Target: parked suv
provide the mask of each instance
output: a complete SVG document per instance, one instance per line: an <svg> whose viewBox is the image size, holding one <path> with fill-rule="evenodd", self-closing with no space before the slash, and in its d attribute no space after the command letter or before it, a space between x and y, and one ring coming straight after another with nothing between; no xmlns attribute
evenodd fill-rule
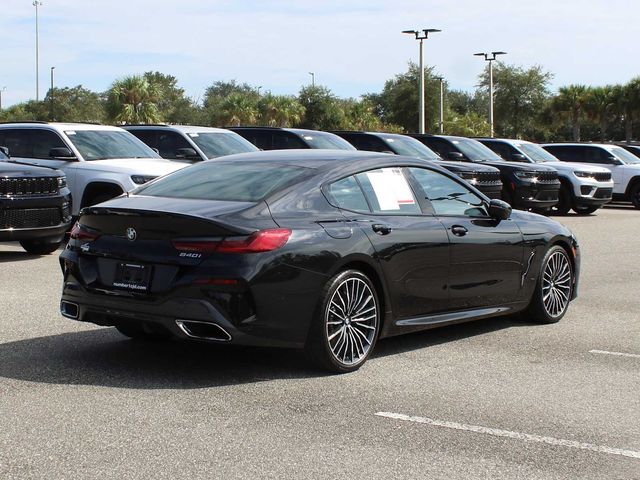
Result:
<svg viewBox="0 0 640 480"><path fill-rule="evenodd" d="M232 154L259 151L253 144L234 132L224 129L195 126L145 125L127 125L122 127L134 135L150 147L157 150L160 155L166 159L182 161L190 163L216 158Z"/></svg>
<svg viewBox="0 0 640 480"><path fill-rule="evenodd" d="M8 147L14 159L24 163L59 169L65 173L73 199L72 214L76 217L82 207L99 203L128 191L152 179L184 167L184 163L173 162L163 159L149 147L132 135L121 128L87 124L34 122L0 124L0 145Z"/></svg>
<svg viewBox="0 0 640 480"><path fill-rule="evenodd" d="M436 152L445 159L450 160L487 164L500 169L503 186L502 198L515 208L522 209L531 209L538 212L545 213L558 203L560 184L557 171L553 168L540 165L517 164L506 162L490 149L476 140L464 137L421 134L408 134L423 143Z"/></svg>
<svg viewBox="0 0 640 480"><path fill-rule="evenodd" d="M500 179L500 172L495 168L485 165L465 165L459 162L450 162L444 161L433 151L418 141L405 135L385 133L349 131L336 131L335 134L341 136L359 150L412 156L433 161L465 180L490 198L501 198L502 183Z"/></svg>
<svg viewBox="0 0 640 480"><path fill-rule="evenodd" d="M352 145L339 137L330 133L312 130L292 128L258 127L229 127L229 129L237 133L262 150L301 149L310 149L355 150Z"/></svg>
<svg viewBox="0 0 640 480"><path fill-rule="evenodd" d="M19 241L22 247L29 253L43 255L55 251L63 241L65 232L69 229L72 221L71 212L71 197L64 174L58 170L16 163L9 160L8 149L1 147L0 155L0 241Z"/></svg>
<svg viewBox="0 0 640 480"><path fill-rule="evenodd" d="M621 143L617 145L619 146L630 152L634 154L635 156L640 157L640 145L638 144L633 144Z"/></svg>
<svg viewBox="0 0 640 480"><path fill-rule="evenodd" d="M479 138L480 142L491 149L505 160L513 162L540 163L550 166L557 170L561 184L558 203L554 208L559 214L565 214L572 209L579 214L589 214L594 212L603 205L611 201L613 189L613 182L611 172L604 167L588 166L579 163L563 162L537 144L523 140Z"/></svg>
<svg viewBox="0 0 640 480"><path fill-rule="evenodd" d="M604 144L592 144L566 143L561 144L547 144L542 147L563 162L571 162L587 164L591 166L603 167L608 169L612 172L613 182L613 200L630 200L635 208L640 209L640 158L619 146Z"/></svg>

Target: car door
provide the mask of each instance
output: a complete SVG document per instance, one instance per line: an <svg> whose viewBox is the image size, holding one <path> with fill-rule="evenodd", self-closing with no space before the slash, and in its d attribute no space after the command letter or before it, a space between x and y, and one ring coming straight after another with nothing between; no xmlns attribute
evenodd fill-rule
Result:
<svg viewBox="0 0 640 480"><path fill-rule="evenodd" d="M521 285L524 249L522 234L514 220L497 220L489 216L484 201L475 193L459 181L440 172L425 168L411 167L408 172L432 206L435 215L446 229L450 246L450 268L448 285L450 308L454 310L503 305L517 300Z"/></svg>
<svg viewBox="0 0 640 480"><path fill-rule="evenodd" d="M367 171L335 182L327 187L327 194L333 204L339 207L348 221L362 229L375 249L377 259L384 274L394 313L397 318L410 318L446 310L448 303L447 285L449 266L449 241L443 225L432 215L425 215L400 168L382 168Z"/></svg>

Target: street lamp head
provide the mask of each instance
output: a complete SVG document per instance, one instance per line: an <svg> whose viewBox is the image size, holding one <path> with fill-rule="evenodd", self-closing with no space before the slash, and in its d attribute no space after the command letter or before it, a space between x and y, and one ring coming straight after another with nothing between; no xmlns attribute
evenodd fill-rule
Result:
<svg viewBox="0 0 640 480"><path fill-rule="evenodd" d="M440 32L443 30L437 29L423 29L423 32L426 34L431 33Z"/></svg>
<svg viewBox="0 0 640 480"><path fill-rule="evenodd" d="M483 52L478 52L480 53L475 53L472 55L477 56L483 56L487 55Z"/></svg>
<svg viewBox="0 0 640 480"><path fill-rule="evenodd" d="M504 55L508 52L498 51L493 51L495 52L490 52L495 56L500 55Z"/></svg>
<svg viewBox="0 0 640 480"><path fill-rule="evenodd" d="M417 35L419 32L416 30L403 30L402 33L406 34L410 34Z"/></svg>
<svg viewBox="0 0 640 480"><path fill-rule="evenodd" d="M36 0L34 1L33 1L32 5L38 7L38 6L42 6L43 5L42 1L38 1Z"/></svg>

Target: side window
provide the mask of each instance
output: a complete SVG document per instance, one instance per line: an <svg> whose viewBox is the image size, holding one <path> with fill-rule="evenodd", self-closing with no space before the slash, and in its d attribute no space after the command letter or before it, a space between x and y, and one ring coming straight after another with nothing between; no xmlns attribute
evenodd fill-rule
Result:
<svg viewBox="0 0 640 480"><path fill-rule="evenodd" d="M351 176L335 182L328 187L328 193L340 208L356 211L369 212L370 210L363 192L355 178Z"/></svg>
<svg viewBox="0 0 640 480"><path fill-rule="evenodd" d="M177 150L181 148L193 148L185 138L174 132L160 132L158 135L158 149L162 158L173 159L178 159Z"/></svg>
<svg viewBox="0 0 640 480"><path fill-rule="evenodd" d="M376 152L388 152L392 149L383 141L377 137L370 135L359 135L357 141L359 150L371 151Z"/></svg>
<svg viewBox="0 0 640 480"><path fill-rule="evenodd" d="M590 159L588 163L609 164L614 164L611 158L613 155L605 149L597 147L589 147L589 153L588 158Z"/></svg>
<svg viewBox="0 0 640 480"><path fill-rule="evenodd" d="M422 212L417 202L409 184L403 173L402 168L382 168L361 173L356 176L362 187L374 213L389 214L421 214Z"/></svg>
<svg viewBox="0 0 640 480"><path fill-rule="evenodd" d="M285 131L273 131L273 149L304 149L309 148L302 140L295 135Z"/></svg>
<svg viewBox="0 0 640 480"><path fill-rule="evenodd" d="M20 157L31 158L31 150L29 140L29 131L25 129L8 129L4 131L4 141L2 146L8 147L11 157Z"/></svg>
<svg viewBox="0 0 640 480"><path fill-rule="evenodd" d="M588 161L585 154L585 150L579 147L567 146L552 146L548 147L548 151L558 158L562 161L571 162L579 162L583 163Z"/></svg>
<svg viewBox="0 0 640 480"><path fill-rule="evenodd" d="M50 159L50 152L52 148L59 148L66 147L65 143L62 140L55 132L47 130L33 129L30 137L30 141L32 148L32 158L45 159Z"/></svg>
<svg viewBox="0 0 640 480"><path fill-rule="evenodd" d="M425 140L428 147L437 153L441 157L447 160L449 152L454 150L448 142L438 138L430 137Z"/></svg>
<svg viewBox="0 0 640 480"><path fill-rule="evenodd" d="M258 130L240 130L242 131L236 132L242 136L257 147L263 150L273 150L272 141L272 137L271 132L266 132Z"/></svg>
<svg viewBox="0 0 640 480"><path fill-rule="evenodd" d="M483 200L461 184L438 172L422 168L409 168L410 173L423 190L427 199L431 202L434 212L438 215L444 215L467 216L473 217L482 216L488 216Z"/></svg>
<svg viewBox="0 0 640 480"><path fill-rule="evenodd" d="M512 155L515 153L520 153L514 148L508 144L500 142L491 142L486 145L492 150L504 159L509 161L513 161Z"/></svg>

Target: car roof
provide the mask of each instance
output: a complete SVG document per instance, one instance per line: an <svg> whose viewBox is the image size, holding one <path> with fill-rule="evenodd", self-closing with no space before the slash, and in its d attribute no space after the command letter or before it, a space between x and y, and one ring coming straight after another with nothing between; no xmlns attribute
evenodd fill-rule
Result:
<svg viewBox="0 0 640 480"><path fill-rule="evenodd" d="M599 147L607 149L610 149L614 147L618 147L618 145L598 143L580 143L576 142L572 143L568 142L563 142L561 143L546 143L541 146L560 146L583 147Z"/></svg>
<svg viewBox="0 0 640 480"><path fill-rule="evenodd" d="M159 129L173 131L177 131L185 133L203 133L207 132L214 133L231 133L229 130L220 128L200 126L184 125L149 124L134 124L130 125L123 125L122 128L129 130L154 130Z"/></svg>
<svg viewBox="0 0 640 480"><path fill-rule="evenodd" d="M210 160L208 162L233 162L237 161L256 162L261 162L304 167L315 169L330 169L334 167L349 164L356 165L360 162L364 167L370 164L373 166L382 163L390 165L411 165L434 166L439 169L443 168L434 163L413 157L365 151L353 150L307 149L291 149L287 150L276 150L253 152L229 155L218 159Z"/></svg>
<svg viewBox="0 0 640 480"><path fill-rule="evenodd" d="M0 128L40 128L47 127L62 132L68 130L73 130L78 131L87 130L118 131L122 131L120 127L88 123L56 122L8 122L6 123L0 124Z"/></svg>
<svg viewBox="0 0 640 480"><path fill-rule="evenodd" d="M482 141L484 140L489 141L498 141L506 143L513 145L522 144L534 144L536 143L525 140L517 139L498 138L480 137L476 137L475 140Z"/></svg>

